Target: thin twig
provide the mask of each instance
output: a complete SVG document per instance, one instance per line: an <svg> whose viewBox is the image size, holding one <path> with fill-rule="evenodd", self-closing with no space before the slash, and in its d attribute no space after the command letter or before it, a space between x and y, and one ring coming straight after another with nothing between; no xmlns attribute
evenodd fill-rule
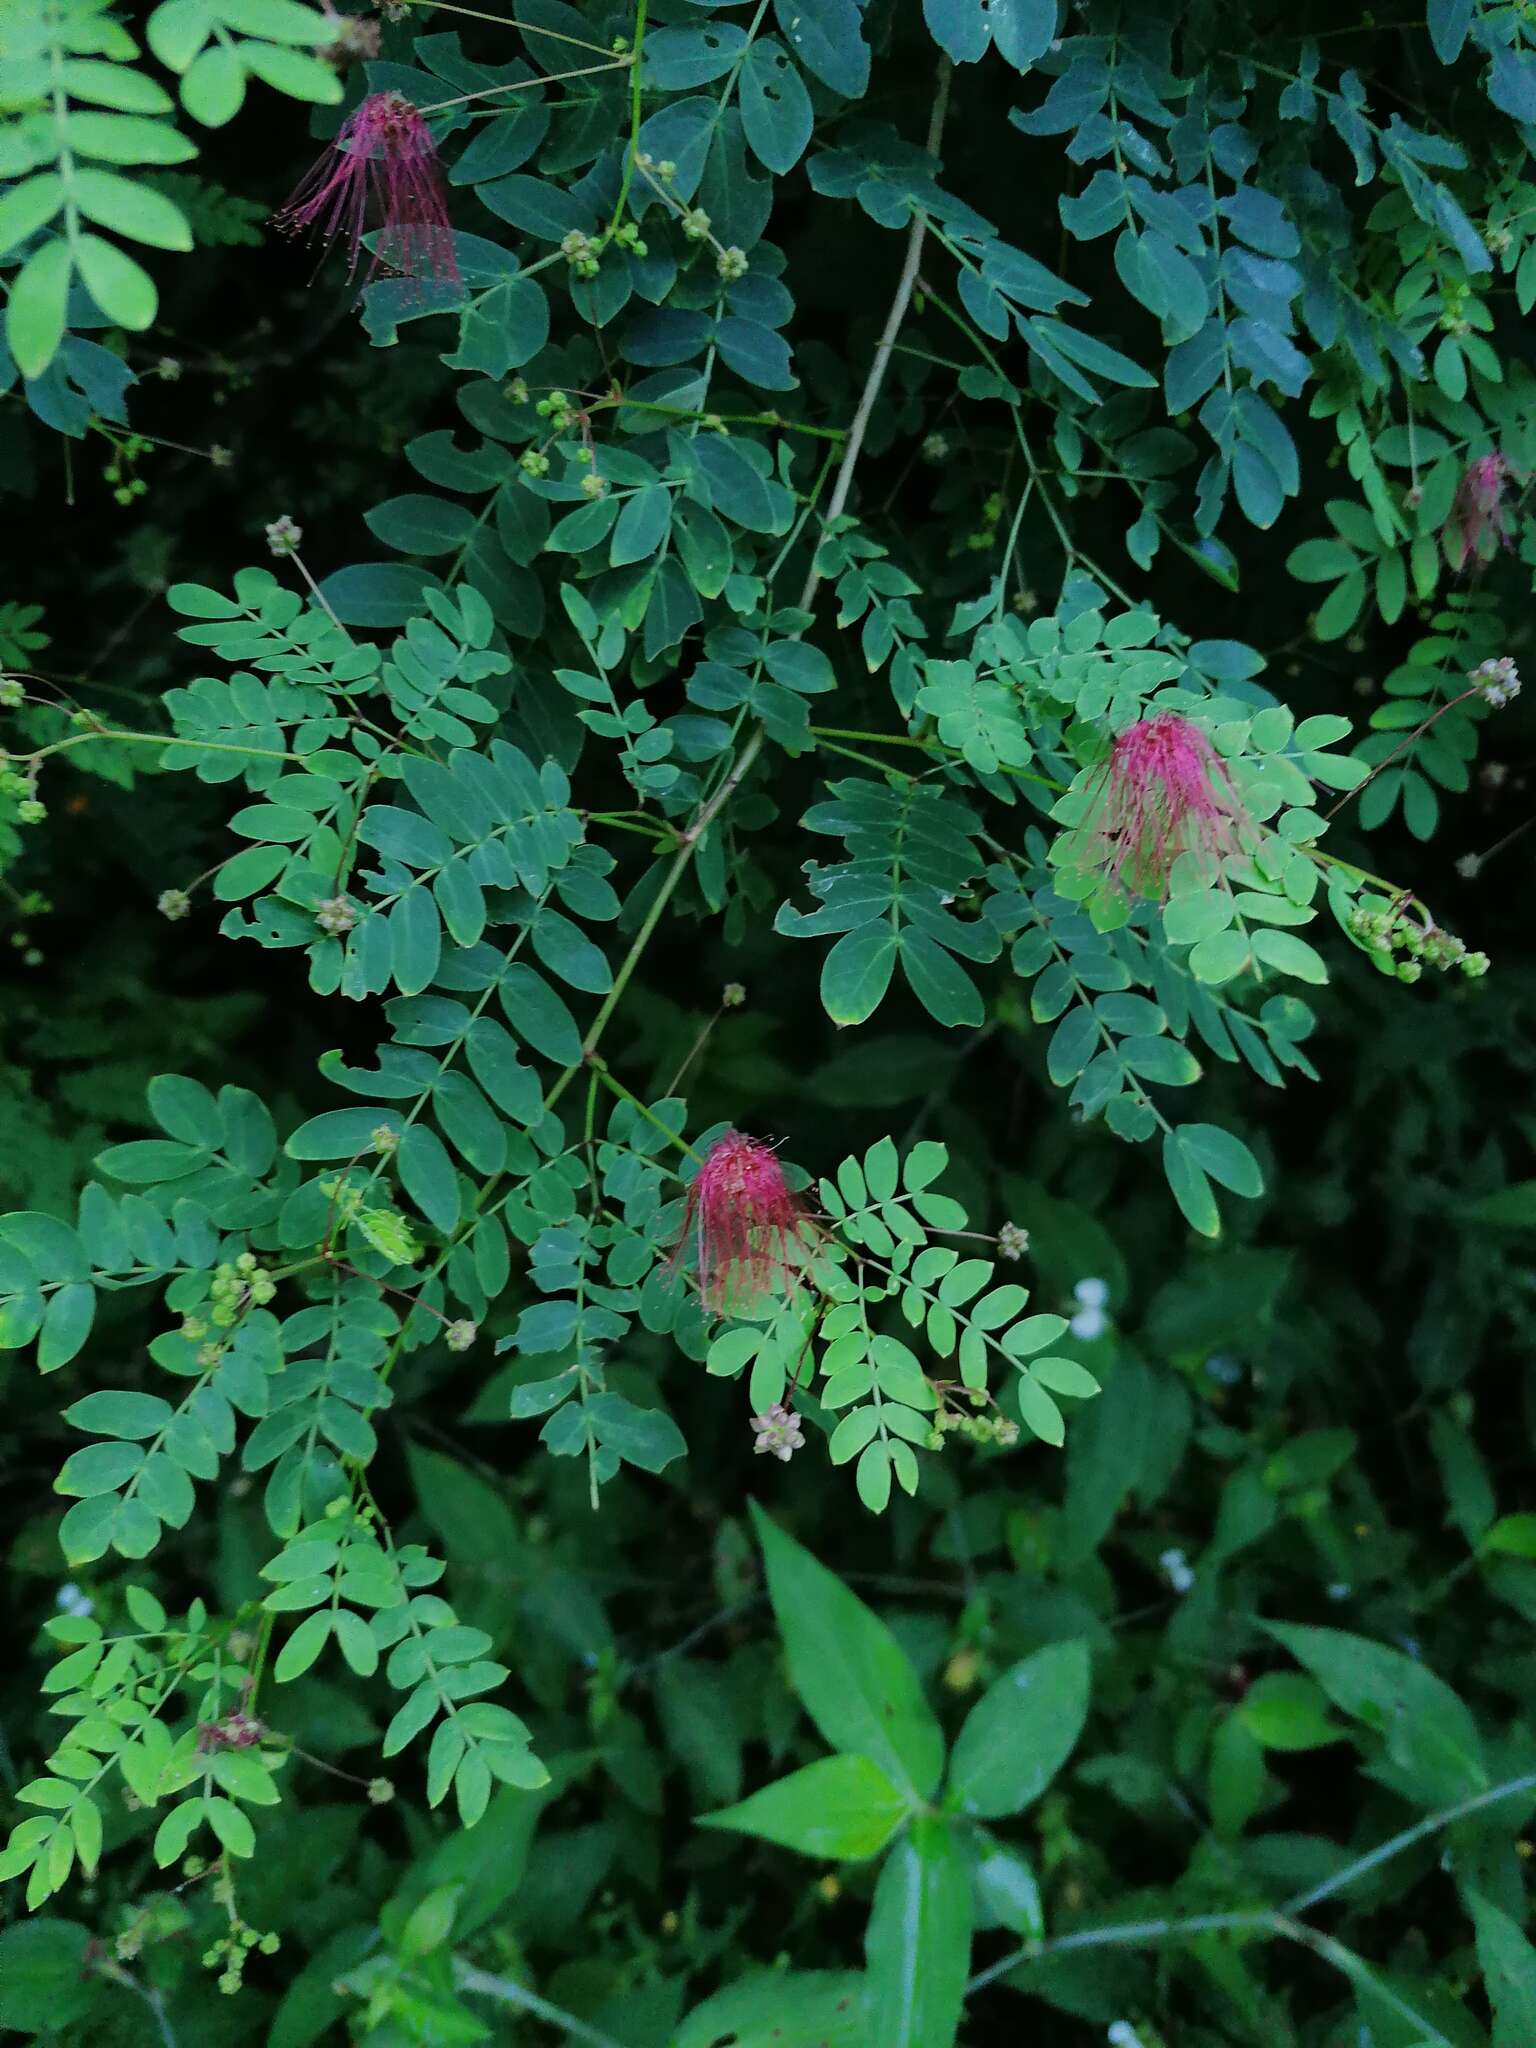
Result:
<svg viewBox="0 0 1536 2048"><path fill-rule="evenodd" d="M1480 693L1474 685L1438 707L1364 776L1361 781L1345 792L1324 815L1324 823L1328 822L1357 797L1395 760L1414 745L1443 716Z"/></svg>
<svg viewBox="0 0 1536 2048"><path fill-rule="evenodd" d="M584 2022L542 1998L514 1980L492 1974L456 1958L453 1979L460 1990L483 1996L532 2014L550 2025L561 2028L570 2040L586 2044L586 2048L626 2048L626 2044Z"/></svg>
<svg viewBox="0 0 1536 2048"><path fill-rule="evenodd" d="M732 768L711 796L701 803L688 827L680 833L678 849L582 1045L582 1062L563 1070L545 1100L545 1110L552 1109L584 1063L591 1059L639 961L707 831L754 765L765 744L766 729L759 723L748 738ZM829 521L839 516L846 503L861 446L900 325L911 300L927 222L916 214L910 229L907 256L845 444L826 517ZM947 57L941 65L939 85L928 135L928 153L936 154L947 108L951 67ZM821 578L814 553L799 603L806 610Z"/></svg>
<svg viewBox="0 0 1536 2048"><path fill-rule="evenodd" d="M1059 1954L1097 1947L1144 1946L1210 1933L1245 1932L1273 1935L1305 1945L1353 1978L1366 1971L1373 1989L1388 1995L1362 1959L1329 1938L1299 1924L1296 1916L1342 1891L1364 1875L1419 1842L1504 1799L1536 1791L1536 1772L1526 1773L1430 1815L1358 1858L1328 1879L1284 1901L1280 1907L1122 1923L1076 1930L1017 1949L973 1976L966 1987L968 1997L1025 1964ZM1417 2024L1427 2026L1422 2015L1398 2008ZM1445 2038L1431 2029L1427 2038L1439 2042Z"/></svg>
<svg viewBox="0 0 1536 2048"><path fill-rule="evenodd" d="M926 215L919 211L913 213L900 277L875 352L873 362L854 416L825 516L825 526L831 526L845 511L855 468L895 343L915 289L928 224ZM928 156L936 157L947 112L953 64L947 56L941 61L926 145ZM821 579L819 548L814 551L798 604L800 610L808 610Z"/></svg>
<svg viewBox="0 0 1536 2048"><path fill-rule="evenodd" d="M430 6L440 11L453 13L489 22L498 26L515 28L525 34L536 35L599 54L606 54L603 45L512 16L498 16L458 4L453 0L406 0L407 5Z"/></svg>
<svg viewBox="0 0 1536 2048"><path fill-rule="evenodd" d="M102 1958L95 1961L91 1966L97 1974L133 1993L147 2005L154 2019L163 2048L178 2048L177 2037L170 2024L162 1996L158 1990L141 1982L135 1975L114 1960Z"/></svg>
<svg viewBox="0 0 1536 2048"><path fill-rule="evenodd" d="M417 110L423 117L494 96L529 90L546 85L610 71L630 68L634 59L627 55L607 63L574 68L561 72L545 74L499 86L480 89L439 102L421 106Z"/></svg>
<svg viewBox="0 0 1536 2048"><path fill-rule="evenodd" d="M1536 1792L1536 1771L1522 1775L1429 1816L1392 1837L1327 1880L1285 1901L1280 1910L1287 1916L1297 1915L1339 1892L1359 1878L1412 1845L1493 1804L1523 1792Z"/></svg>

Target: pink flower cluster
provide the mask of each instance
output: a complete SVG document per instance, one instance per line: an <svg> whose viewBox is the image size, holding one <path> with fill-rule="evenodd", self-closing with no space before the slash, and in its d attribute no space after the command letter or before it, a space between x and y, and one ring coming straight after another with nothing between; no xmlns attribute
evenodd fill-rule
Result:
<svg viewBox="0 0 1536 2048"><path fill-rule="evenodd" d="M328 246L343 238L349 250L349 275L356 275L366 232L381 231L364 276L365 285L381 272L393 272L419 284L424 279L457 286L459 275L441 171L431 132L419 109L398 93L377 93L364 100L346 119L327 153L314 165L273 221L284 232L317 234Z"/></svg>
<svg viewBox="0 0 1536 2048"><path fill-rule="evenodd" d="M787 1187L779 1161L770 1146L732 1130L711 1146L689 1189L680 1237L673 1256L676 1263L690 1244L696 1248L698 1284L705 1307L715 1314L747 1313L771 1298L793 1292L801 1280L806 1255L801 1233L806 1219L802 1205Z"/></svg>
<svg viewBox="0 0 1536 2048"><path fill-rule="evenodd" d="M1506 498L1512 471L1502 455L1488 454L1470 462L1460 481L1444 535L1447 553L1456 568L1465 569L1471 561L1482 564L1492 560L1500 550L1512 546L1514 535Z"/></svg>
<svg viewBox="0 0 1536 2048"><path fill-rule="evenodd" d="M1225 769L1200 726L1178 713L1162 712L1136 722L1118 736L1096 782L1094 804L1081 830L1081 867L1099 869L1124 892L1161 899L1166 896L1173 864L1182 854L1194 854L1211 867L1241 847L1253 828Z"/></svg>

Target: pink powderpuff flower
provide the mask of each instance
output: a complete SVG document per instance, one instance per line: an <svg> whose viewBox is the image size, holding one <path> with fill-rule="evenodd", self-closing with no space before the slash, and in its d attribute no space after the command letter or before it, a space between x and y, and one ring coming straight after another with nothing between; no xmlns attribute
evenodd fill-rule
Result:
<svg viewBox="0 0 1536 2048"><path fill-rule="evenodd" d="M1447 555L1458 569L1465 569L1470 561L1485 563L1493 559L1501 549L1513 545L1513 531L1505 498L1511 475L1509 464L1499 454L1488 454L1470 462L1460 481L1444 534Z"/></svg>
<svg viewBox="0 0 1536 2048"><path fill-rule="evenodd" d="M787 1187L777 1156L769 1146L732 1130L715 1141L689 1188L681 1232L672 1256L675 1266L690 1242L696 1246L698 1282L705 1307L713 1314L748 1314L772 1297L794 1292L801 1281L806 1255L801 1233L806 1221L804 1208Z"/></svg>
<svg viewBox="0 0 1536 2048"><path fill-rule="evenodd" d="M1191 852L1213 866L1239 848L1254 829L1224 767L1200 726L1174 712L1161 712L1137 722L1118 735L1097 781L1097 802L1084 824L1081 866L1102 869L1120 889L1161 900L1167 896L1171 868L1180 855Z"/></svg>
<svg viewBox="0 0 1536 2048"><path fill-rule="evenodd" d="M431 133L419 109L398 93L377 93L364 100L345 120L329 150L310 170L272 222L285 233L317 233L328 245L344 237L349 247L349 275L356 275L365 233L376 228L381 231L364 276L365 285L381 272L392 272L419 283L424 279L457 286L460 282L440 165Z"/></svg>

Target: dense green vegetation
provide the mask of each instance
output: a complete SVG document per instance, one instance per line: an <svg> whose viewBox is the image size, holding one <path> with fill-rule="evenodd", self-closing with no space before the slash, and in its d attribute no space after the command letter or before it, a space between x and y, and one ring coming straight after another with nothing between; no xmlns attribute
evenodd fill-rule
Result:
<svg viewBox="0 0 1536 2048"><path fill-rule="evenodd" d="M1524 1834L1536 1810L1532 1077L1527 659L1536 463L1536 8L1476 0L1369 13L1108 0L535 0L338 15L276 0L13 0L0 10L0 492L7 516L0 640L0 1369L5 1375L0 2027L78 2044L582 2042L598 2048L1088 2048L1530 2048L1536 2029Z"/></svg>

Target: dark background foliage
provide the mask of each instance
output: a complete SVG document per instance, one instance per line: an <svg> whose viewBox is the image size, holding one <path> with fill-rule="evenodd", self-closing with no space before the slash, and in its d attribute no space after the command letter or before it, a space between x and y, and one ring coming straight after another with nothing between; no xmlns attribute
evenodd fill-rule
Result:
<svg viewBox="0 0 1536 2048"><path fill-rule="evenodd" d="M982 1910L969 1968L979 1972L1029 1938L1036 1881L1048 1938L1113 1923L1270 1909L1452 1799L1408 1797L1388 1766L1394 1706L1378 1728L1262 1687L1298 1664L1263 1623L1314 1624L1393 1647L1442 1677L1474 1710L1491 1785L1531 1772L1536 1565L1522 1513L1531 1498L1531 1197L1530 722L1519 705L1485 734L1467 789L1444 794L1433 835L1344 813L1329 848L1416 891L1494 965L1486 979L1396 984L1334 931L1307 1049L1319 1076L1270 1091L1247 1068L1206 1059L1198 1115L1241 1132L1264 1168L1265 1195L1226 1208L1215 1242L1187 1227L1152 1156L1066 1108L1018 980L987 968L985 1021L945 1033L900 985L870 1024L839 1031L817 997L821 952L771 930L815 846L796 822L846 764L806 749L747 795L744 893L722 921L690 892L660 933L604 1047L628 1087L654 1101L713 1017L686 1084L692 1129L735 1122L817 1174L882 1138L941 1140L975 1228L1025 1227L1033 1308L1079 1317L1073 1350L1105 1388L1073 1414L1065 1449L952 1450L876 1520L814 1442L787 1468L753 1457L742 1390L639 1331L615 1381L661 1390L689 1445L658 1477L626 1469L590 1510L585 1470L506 1416L520 1361L427 1348L406 1360L371 1482L396 1533L445 1555L460 1618L491 1633L553 1781L540 1793L504 1788L468 1834L425 1807L418 1761L378 1764L385 1705L337 1666L310 1671L268 1709L296 1753L236 1885L242 1921L282 1937L227 1998L198 1959L228 1919L210 1884L154 1867L144 1815L115 1808L102 1869L51 1901L58 1953L0 1936L0 2019L61 2038L99 2042L538 2041L568 2037L481 1982L523 1985L627 2048L705 2047L682 2014L753 1967L858 1970L876 1870L697 1826L697 1817L824 1753L793 1692L747 1506L754 1498L890 1623L951 1738L992 1679L1044 1645L1086 1639L1094 1681L1084 1736L1044 1797L1008 1822L1015 1913ZM341 277L261 226L315 150L306 109L274 97L202 140L195 256L163 265L155 331L109 339L138 373L129 429L102 425L66 443L0 403L7 598L42 607L47 644L5 660L114 724L160 730L159 697L200 671L163 599L171 583L226 587L279 513L298 519L316 575L380 554L362 515L409 480L405 444L457 420L450 317L406 324L393 347L368 347ZM152 1132L143 1089L165 1070L260 1092L283 1130L333 1104L315 1062L328 1047L370 1058L378 1008L314 995L294 954L227 942L210 907L167 923L155 899L227 857L228 791L158 771L139 747L50 770L47 820L22 834L1 880L0 1191L5 1207L67 1214L101 1147ZM1508 2048L1536 2037L1536 1967L1522 1935L1530 1789L1479 1824L1426 1835L1318 1910L1304 1939L1250 1930L1048 1952L970 2000L959 2039L1190 2048L1259 2041ZM58 1736L38 1697L48 1619L81 1597L110 1630L126 1625L125 1582L238 1615L270 1550L257 1480L231 1473L149 1562L61 1566L54 1475L74 1444L58 1410L95 1386L150 1386L154 1301L108 1294L89 1350L55 1379L6 1352L0 1503L9 1666L0 1686L0 1783L13 1794ZM1326 406L1286 405L1303 484L1272 522L1220 526L1241 577L1209 573L1183 491L1155 566L1124 559L1136 489L1052 453L1074 546L1193 638L1261 649L1267 687L1297 712L1368 717L1445 592L1320 640L1286 558L1353 489ZM850 509L894 551L934 635L996 575L1048 614L1070 564L1041 508L1003 554L1021 482L1004 410L965 394L926 266L864 448ZM1483 89L1477 53L1446 69L1425 31L1321 8L1068 9L1067 34L1172 36L1178 75L1255 86L1230 51L1292 70L1309 48L1367 80L1373 106L1459 139L1472 161L1452 182L1473 221L1522 177L1527 128ZM1109 240L1076 241L1056 215L1093 175L1054 133L1023 136L1007 117L1043 86L992 59L955 70L943 186L1093 300L1086 331L1157 367L1161 323L1118 287ZM772 231L794 289L795 418L847 425L895 285L903 238L817 193L803 164L775 181ZM878 55L865 114L920 143L940 55L920 9L871 5L864 19ZM1320 135L1317 166L1352 225L1365 295L1386 322L1404 265L1382 185L1356 194L1342 142ZM1531 547L1452 588L1497 610L1500 652L1521 653ZM877 724L857 638L825 600L815 637ZM1507 279L1490 290L1499 359L1524 376L1530 330ZM331 1985L380 1953L399 1965L374 2009ZM517 645L521 673L573 659L552 607L548 641ZM424 7L384 31L387 57L448 22ZM508 30L460 21L466 50L506 62ZM620 803L624 784L602 756L580 800ZM1295 1707L1301 1736L1248 1711L1256 1690ZM1291 148L1255 89L1249 115L1267 147ZM486 1333L509 1337L526 1302L517 1280ZM1474 1927L1471 1898L1493 1902L1513 1935ZM1365 1961L1355 1977L1320 1945L1333 1938ZM724 983L748 999L716 1018Z"/></svg>

